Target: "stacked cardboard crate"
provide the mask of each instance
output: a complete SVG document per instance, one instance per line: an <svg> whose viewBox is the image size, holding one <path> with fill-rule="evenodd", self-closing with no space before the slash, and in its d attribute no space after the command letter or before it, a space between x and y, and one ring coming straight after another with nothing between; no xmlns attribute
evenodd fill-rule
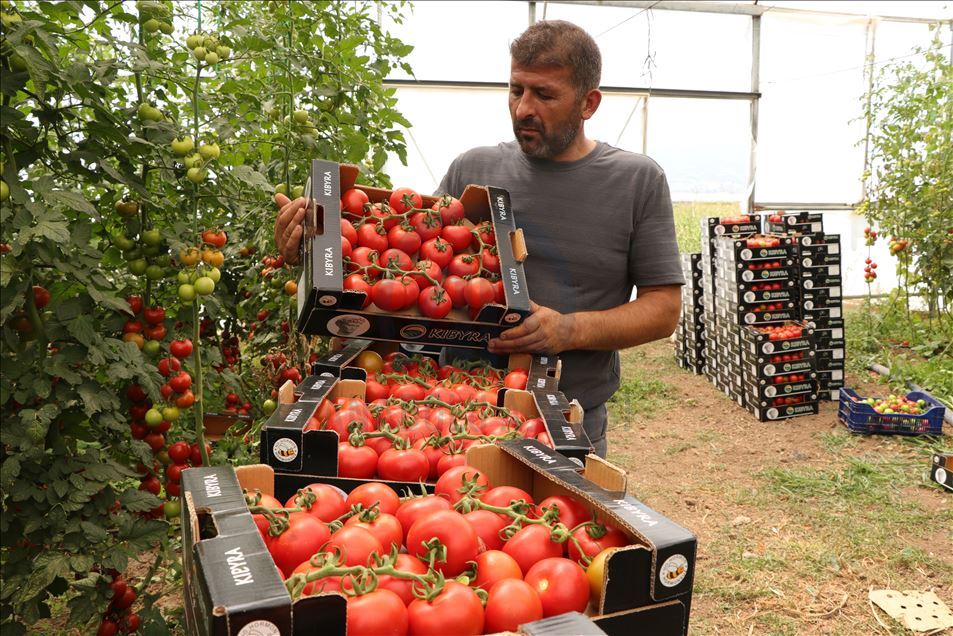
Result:
<svg viewBox="0 0 953 636"><path fill-rule="evenodd" d="M703 315L704 311L703 298L703 273L701 253L682 253L680 257L685 284L682 288L682 305L680 318L676 331L676 361L682 368L691 370L697 374L701 374L705 366L705 336Z"/></svg>
<svg viewBox="0 0 953 636"><path fill-rule="evenodd" d="M840 235L824 234L822 214L817 213L798 212L770 215L768 222L768 231L788 234L795 237L797 242L799 308L803 319L814 331L817 373L820 399L838 400L840 388L844 386L845 350L840 239Z"/></svg>

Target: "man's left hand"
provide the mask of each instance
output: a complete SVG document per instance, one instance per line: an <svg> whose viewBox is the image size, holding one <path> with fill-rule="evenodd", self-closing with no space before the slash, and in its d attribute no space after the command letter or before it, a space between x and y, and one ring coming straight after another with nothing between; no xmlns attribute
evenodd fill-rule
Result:
<svg viewBox="0 0 953 636"><path fill-rule="evenodd" d="M574 320L572 314L562 314L554 310L531 302L532 314L519 325L504 332L497 338L490 340L489 351L495 354L524 352L556 354L572 348L571 342Z"/></svg>

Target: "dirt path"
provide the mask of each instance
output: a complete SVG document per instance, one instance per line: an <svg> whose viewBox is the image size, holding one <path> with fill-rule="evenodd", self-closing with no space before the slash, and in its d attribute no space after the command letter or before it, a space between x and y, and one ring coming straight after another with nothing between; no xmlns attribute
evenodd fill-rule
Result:
<svg viewBox="0 0 953 636"><path fill-rule="evenodd" d="M630 493L698 534L699 544L691 634L843 634L906 633L897 625L890 632L879 626L866 599L869 588L932 590L953 607L953 498L932 484L924 485L921 474L928 468L931 445L923 441L884 436L863 437L850 434L837 418L836 403L823 402L819 415L761 424L702 377L676 367L669 342L660 342L627 352L623 358L623 384L610 421L609 459L629 470ZM866 394L885 395L888 387L864 378L848 377L848 384Z"/></svg>

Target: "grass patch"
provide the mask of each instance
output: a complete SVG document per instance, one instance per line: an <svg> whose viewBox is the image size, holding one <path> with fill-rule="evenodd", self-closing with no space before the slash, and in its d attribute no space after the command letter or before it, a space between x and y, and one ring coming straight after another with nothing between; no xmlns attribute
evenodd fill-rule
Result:
<svg viewBox="0 0 953 636"><path fill-rule="evenodd" d="M639 348L632 348L621 353L621 371L622 381L618 390L608 401L611 416L627 421L636 415L650 413L662 407L676 393L672 386L658 378L659 372L658 366L661 361L655 357L649 359L645 351ZM673 360L665 360L674 368L675 364Z"/></svg>

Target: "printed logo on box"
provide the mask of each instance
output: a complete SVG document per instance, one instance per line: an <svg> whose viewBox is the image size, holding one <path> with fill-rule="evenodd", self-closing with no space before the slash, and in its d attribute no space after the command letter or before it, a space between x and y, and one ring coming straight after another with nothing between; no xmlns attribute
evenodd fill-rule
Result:
<svg viewBox="0 0 953 636"><path fill-rule="evenodd" d="M688 572L688 562L685 556L678 554L674 554L667 559L662 565L659 572L660 582L667 587L675 587L684 580Z"/></svg>
<svg viewBox="0 0 953 636"><path fill-rule="evenodd" d="M298 447L295 441L289 438L280 438L273 444L273 454L279 461L287 463L293 461L298 455Z"/></svg>
<svg viewBox="0 0 953 636"><path fill-rule="evenodd" d="M370 322L362 316L350 314L344 314L333 317L327 324L328 331L334 335L345 337L353 337L361 335L367 332L370 328Z"/></svg>
<svg viewBox="0 0 953 636"><path fill-rule="evenodd" d="M323 306L328 307L333 306L337 303L337 299L331 295L324 295L319 298L318 302Z"/></svg>
<svg viewBox="0 0 953 636"><path fill-rule="evenodd" d="M280 631L278 627L269 621L265 620L256 620L246 625L238 632L238 636L280 636Z"/></svg>
<svg viewBox="0 0 953 636"><path fill-rule="evenodd" d="M421 337L426 334L427 330L426 326L415 324L404 326L400 331L400 335L404 338L413 340Z"/></svg>

